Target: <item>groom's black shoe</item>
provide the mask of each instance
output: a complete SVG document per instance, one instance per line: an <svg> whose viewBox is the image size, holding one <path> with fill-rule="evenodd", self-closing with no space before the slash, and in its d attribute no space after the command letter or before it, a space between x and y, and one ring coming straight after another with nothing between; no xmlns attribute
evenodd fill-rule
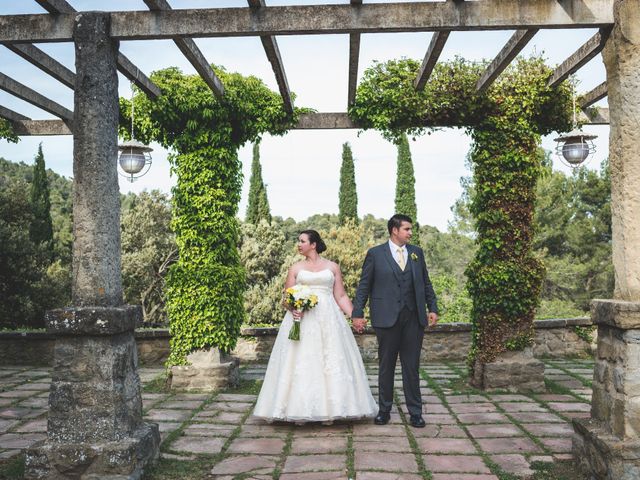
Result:
<svg viewBox="0 0 640 480"><path fill-rule="evenodd" d="M374 419L374 424L379 425L385 425L389 422L390 418L390 414L389 412L385 412L379 411L377 415Z"/></svg>
<svg viewBox="0 0 640 480"><path fill-rule="evenodd" d="M424 428L426 424L422 416L420 415L411 415L410 418L410 423L413 427L420 428Z"/></svg>

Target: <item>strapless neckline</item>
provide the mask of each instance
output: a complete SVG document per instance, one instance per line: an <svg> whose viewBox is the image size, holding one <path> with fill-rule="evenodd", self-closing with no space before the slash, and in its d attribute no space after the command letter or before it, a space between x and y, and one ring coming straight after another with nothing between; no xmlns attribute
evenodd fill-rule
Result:
<svg viewBox="0 0 640 480"><path fill-rule="evenodd" d="M298 273L299 275L301 272L314 273L321 273L327 271L328 271L333 274L333 273L330 268L325 268L317 271L313 271L304 269L299 270Z"/></svg>

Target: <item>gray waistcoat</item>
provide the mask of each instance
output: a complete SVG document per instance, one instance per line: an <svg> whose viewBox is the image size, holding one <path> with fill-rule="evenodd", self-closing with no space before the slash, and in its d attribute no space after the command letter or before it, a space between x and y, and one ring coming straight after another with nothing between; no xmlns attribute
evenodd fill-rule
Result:
<svg viewBox="0 0 640 480"><path fill-rule="evenodd" d="M395 265L400 273L400 283L402 308L406 307L411 311L415 311L416 307L415 300L415 294L412 270L411 259L409 256L404 271L401 271L399 266Z"/></svg>

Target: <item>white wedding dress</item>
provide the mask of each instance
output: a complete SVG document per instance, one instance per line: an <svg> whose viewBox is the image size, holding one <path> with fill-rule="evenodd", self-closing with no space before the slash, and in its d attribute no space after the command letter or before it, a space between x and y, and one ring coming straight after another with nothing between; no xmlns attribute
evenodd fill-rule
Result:
<svg viewBox="0 0 640 480"><path fill-rule="evenodd" d="M257 418L290 422L327 421L373 417L377 412L378 408L370 390L362 359L351 330L333 296L334 275L331 270L326 269L318 272L302 270L297 274L297 283L309 286L318 297L318 304L310 310L305 312L300 325L300 341L289 340L288 336L293 320L291 313L287 312L282 323L271 354L262 387L253 414Z"/></svg>

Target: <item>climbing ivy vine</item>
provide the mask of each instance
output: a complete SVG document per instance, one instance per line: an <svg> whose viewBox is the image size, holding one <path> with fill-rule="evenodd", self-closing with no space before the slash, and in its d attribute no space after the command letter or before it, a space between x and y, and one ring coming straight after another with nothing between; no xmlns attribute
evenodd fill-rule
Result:
<svg viewBox="0 0 640 480"><path fill-rule="evenodd" d="M533 341L533 320L544 274L544 267L532 250L532 220L536 183L541 171L540 159L536 152L541 136L554 131L568 131L571 127L571 90L567 84L552 89L546 85L551 71L540 57L517 60L505 71L485 94L476 92L476 83L487 64L483 62L469 62L460 58L438 64L424 90L418 91L412 86L420 65L417 61L405 59L376 64L366 71L357 91L356 100L350 111L351 117L366 129L379 129L385 138L395 142L405 133L419 135L429 132L433 125L464 128L473 140L471 152L475 190L471 205L476 225L478 250L475 257L466 270L468 281L467 285L473 300L472 316L473 340L469 357L471 368L494 360L498 354L507 350L522 350Z"/></svg>
<svg viewBox="0 0 640 480"><path fill-rule="evenodd" d="M144 142L156 141L172 152L169 157L173 174L178 178L172 197L172 223L179 251L179 259L172 267L168 276L166 293L171 335L171 351L167 365L185 364L187 355L198 349L217 347L226 353L234 348L244 316L243 301L245 274L241 266L237 249L239 229L236 218L242 183L241 164L237 155L238 148L246 142L255 141L266 132L277 135L283 134L295 123L297 114L287 116L280 96L270 90L257 77L246 77L214 67L225 88L225 95L220 99L215 97L209 88L199 76L184 74L175 67L154 72L150 77L162 89L162 95L152 102L139 91L135 96L135 137ZM121 98L121 136L129 136L130 102Z"/></svg>

